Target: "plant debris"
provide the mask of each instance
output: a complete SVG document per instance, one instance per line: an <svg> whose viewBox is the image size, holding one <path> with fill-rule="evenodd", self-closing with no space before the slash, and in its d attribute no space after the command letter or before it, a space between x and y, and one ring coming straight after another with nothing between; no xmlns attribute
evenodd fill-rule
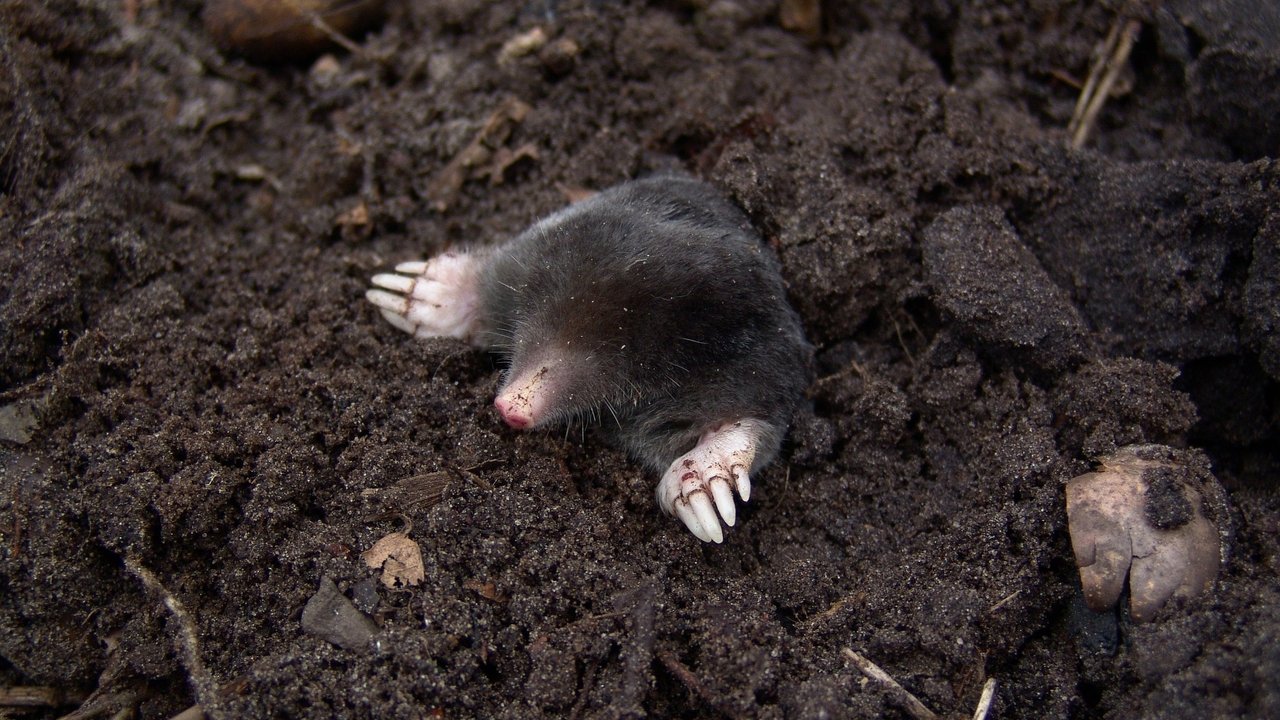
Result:
<svg viewBox="0 0 1280 720"><path fill-rule="evenodd" d="M425 571L420 547L404 532L393 532L381 538L368 550L361 554L361 558L368 567L382 570L381 581L386 587L395 589L414 586L422 582L425 576Z"/></svg>

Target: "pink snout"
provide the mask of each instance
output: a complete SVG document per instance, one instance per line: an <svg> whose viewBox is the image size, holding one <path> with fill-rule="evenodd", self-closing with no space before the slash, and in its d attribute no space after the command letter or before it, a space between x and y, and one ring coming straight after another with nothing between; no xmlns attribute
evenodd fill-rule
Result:
<svg viewBox="0 0 1280 720"><path fill-rule="evenodd" d="M506 424L515 429L523 429L533 425L532 409L530 403L524 402L522 398L505 395L500 395L495 399L494 404Z"/></svg>

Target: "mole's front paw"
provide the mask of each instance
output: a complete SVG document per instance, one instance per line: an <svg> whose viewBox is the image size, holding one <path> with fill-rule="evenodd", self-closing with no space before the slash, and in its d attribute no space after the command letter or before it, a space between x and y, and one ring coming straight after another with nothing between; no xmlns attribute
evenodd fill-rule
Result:
<svg viewBox="0 0 1280 720"><path fill-rule="evenodd" d="M723 539L720 518L729 526L734 526L736 511L733 490L737 491L743 502L749 500L751 488L749 475L757 450L759 435L759 421L747 419L717 427L703 434L693 449L673 462L657 486L656 493L658 505L666 513L678 517L696 537L704 541L720 543Z"/></svg>
<svg viewBox="0 0 1280 720"><path fill-rule="evenodd" d="M366 298L380 309L384 318L395 327L422 338L439 337L471 338L475 329L477 312L480 304L478 281L481 264L477 258L466 253L448 252L427 261L406 262L396 266L395 273L376 274L371 281L376 287L367 291Z"/></svg>
<svg viewBox="0 0 1280 720"><path fill-rule="evenodd" d="M1109 609L1118 601L1128 578L1131 616L1137 622L1149 621L1171 597L1192 598L1208 590L1217 574L1226 543L1209 517L1226 522L1225 500L1205 463L1184 462L1179 452L1165 446L1128 446L1103 459L1099 470L1069 480L1066 490L1069 530L1087 604L1097 613Z"/></svg>

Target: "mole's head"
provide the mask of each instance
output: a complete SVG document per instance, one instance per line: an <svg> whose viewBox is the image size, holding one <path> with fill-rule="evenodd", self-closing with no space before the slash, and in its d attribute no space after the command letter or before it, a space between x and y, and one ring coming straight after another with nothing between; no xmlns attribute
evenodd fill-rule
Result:
<svg viewBox="0 0 1280 720"><path fill-rule="evenodd" d="M649 356L660 339L651 317L635 311L630 291L611 293L566 293L515 313L499 347L511 363L494 404L507 424L518 429L546 426L577 417L611 412L616 417L656 390L645 369L653 364Z"/></svg>
<svg viewBox="0 0 1280 720"><path fill-rule="evenodd" d="M519 429L534 428L581 415L592 414L601 407L621 401L621 388L626 387L615 357L597 347L594 353L588 348L577 348L554 337L531 347L519 347L511 354L511 366L493 403L509 426Z"/></svg>

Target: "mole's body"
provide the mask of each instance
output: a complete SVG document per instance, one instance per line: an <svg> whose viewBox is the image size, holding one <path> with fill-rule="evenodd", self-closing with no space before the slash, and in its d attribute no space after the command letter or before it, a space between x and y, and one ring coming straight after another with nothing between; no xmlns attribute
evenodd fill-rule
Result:
<svg viewBox="0 0 1280 720"><path fill-rule="evenodd" d="M541 427L579 416L594 416L634 456L663 476L657 488L659 506L682 519L700 539L721 541L722 534L716 510L729 526L736 520L732 490L748 500L751 474L773 459L809 378L810 349L794 311L787 305L777 261L738 209L705 184L683 176L661 176L620 185L551 215L506 244L397 266L397 274L378 275L369 296L392 324L421 337L453 336L496 350L508 358L511 364L495 404L508 424L517 428Z"/></svg>

